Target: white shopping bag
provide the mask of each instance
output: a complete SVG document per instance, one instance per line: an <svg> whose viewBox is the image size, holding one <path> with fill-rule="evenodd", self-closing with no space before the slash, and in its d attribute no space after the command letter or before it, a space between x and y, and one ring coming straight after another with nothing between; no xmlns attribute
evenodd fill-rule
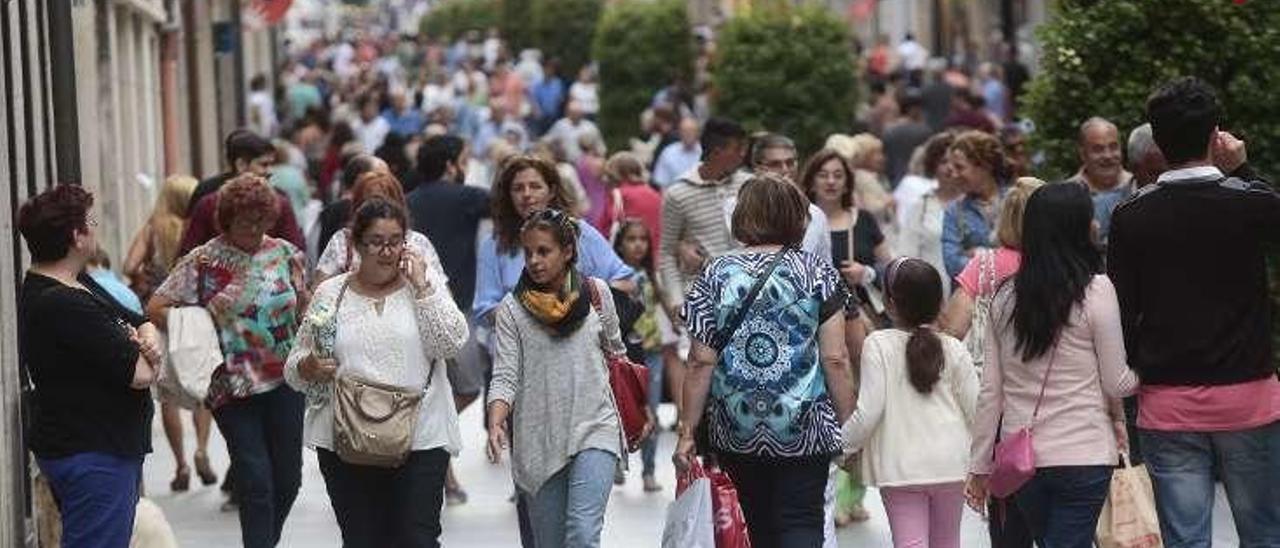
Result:
<svg viewBox="0 0 1280 548"><path fill-rule="evenodd" d="M703 476L696 479L669 505L661 544L662 548L715 548L714 518L710 479Z"/></svg>

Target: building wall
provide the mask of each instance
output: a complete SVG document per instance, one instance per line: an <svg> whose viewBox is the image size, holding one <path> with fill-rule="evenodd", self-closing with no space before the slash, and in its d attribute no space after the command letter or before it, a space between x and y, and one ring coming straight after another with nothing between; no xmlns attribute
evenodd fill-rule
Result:
<svg viewBox="0 0 1280 548"><path fill-rule="evenodd" d="M19 374L16 331L18 283L28 261L15 227L17 209L28 197L53 184L55 169L52 127L47 122L51 120L52 102L49 74L47 6L43 0L16 0L0 4L0 236L0 306L0 395L0 546L35 546L34 514L29 493L31 468L21 436L21 383Z"/></svg>

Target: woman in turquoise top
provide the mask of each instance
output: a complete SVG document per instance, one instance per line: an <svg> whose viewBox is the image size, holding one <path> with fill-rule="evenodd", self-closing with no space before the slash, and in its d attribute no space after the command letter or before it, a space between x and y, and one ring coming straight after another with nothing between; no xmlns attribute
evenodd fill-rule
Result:
<svg viewBox="0 0 1280 548"><path fill-rule="evenodd" d="M713 259L690 287L682 312L693 343L684 385L681 429L675 457L677 469L686 469L695 452L694 432L705 416L711 451L735 483L754 546L818 547L823 546L824 498L830 460L841 452L839 426L854 409L854 387L844 335L844 309L849 295L838 274L824 259L798 249L807 225L808 201L793 184L772 176L757 176L743 185L732 219L732 234L746 249ZM746 302L753 286L762 275L766 281L754 300ZM747 307L739 326L730 325L744 303Z"/></svg>

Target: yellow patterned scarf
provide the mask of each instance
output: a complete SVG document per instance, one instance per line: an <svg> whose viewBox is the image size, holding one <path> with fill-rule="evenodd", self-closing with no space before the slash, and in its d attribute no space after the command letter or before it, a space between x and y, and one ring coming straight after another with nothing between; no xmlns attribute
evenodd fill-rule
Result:
<svg viewBox="0 0 1280 548"><path fill-rule="evenodd" d="M522 275L515 289L515 294L522 307L556 336L561 337L571 334L580 326L590 309L588 301L581 298L581 279L577 272L571 270L566 277L565 285L561 291L549 292L537 288L528 277L527 273Z"/></svg>

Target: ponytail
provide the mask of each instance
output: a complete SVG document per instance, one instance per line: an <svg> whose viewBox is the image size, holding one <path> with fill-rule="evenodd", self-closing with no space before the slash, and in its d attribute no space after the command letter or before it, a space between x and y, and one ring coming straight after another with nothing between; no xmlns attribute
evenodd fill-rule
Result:
<svg viewBox="0 0 1280 548"><path fill-rule="evenodd" d="M927 326L918 326L912 331L906 346L906 359L909 380L914 388L921 394L930 394L933 388L940 379L944 363L942 341L934 331Z"/></svg>
<svg viewBox="0 0 1280 548"><path fill-rule="evenodd" d="M913 387L921 394L928 395L941 377L945 360L941 337L928 325L936 320L940 311L942 298L941 277L933 267L920 259L901 257L888 264L885 286L899 325L912 326L905 350L908 377Z"/></svg>

